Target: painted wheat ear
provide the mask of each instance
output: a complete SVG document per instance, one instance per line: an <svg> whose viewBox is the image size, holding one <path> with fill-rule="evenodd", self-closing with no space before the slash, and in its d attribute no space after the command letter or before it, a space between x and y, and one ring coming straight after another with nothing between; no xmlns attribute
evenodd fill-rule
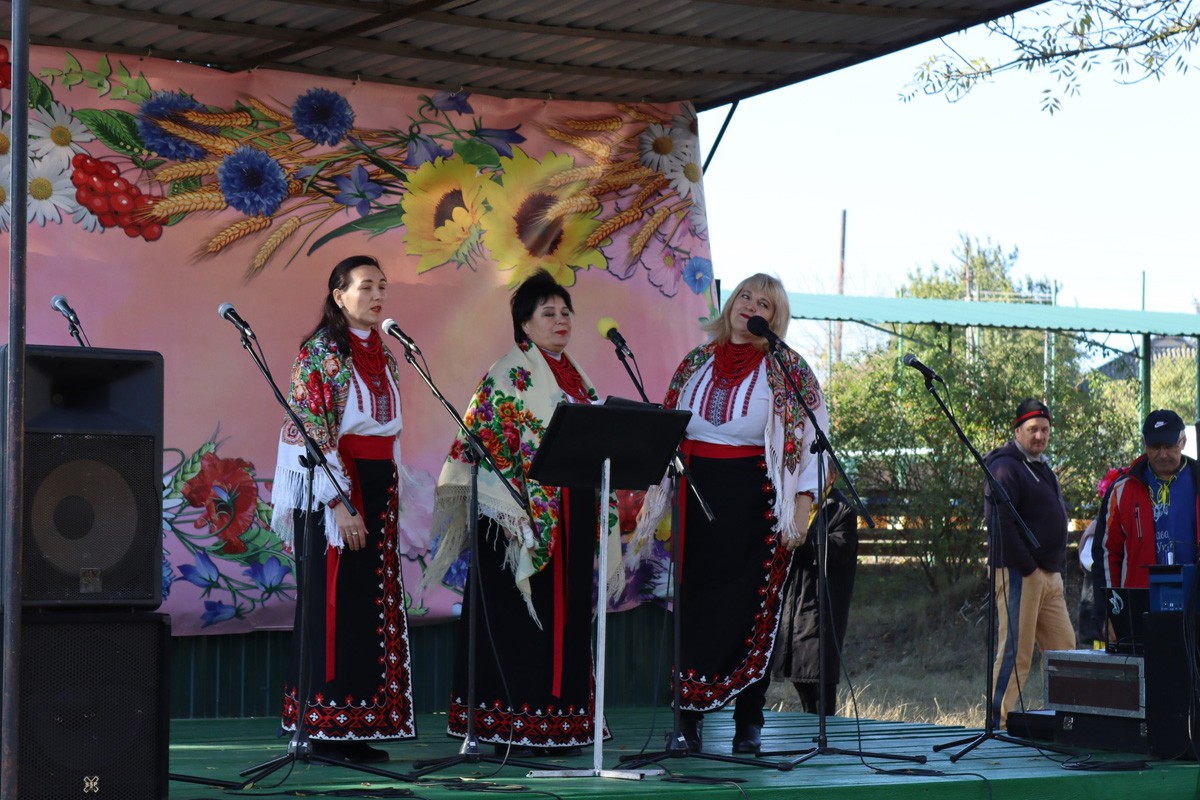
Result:
<svg viewBox="0 0 1200 800"><path fill-rule="evenodd" d="M587 189L590 194L599 196L622 189L639 182L656 174L656 170L645 166L620 172L614 175L607 176L602 180Z"/></svg>
<svg viewBox="0 0 1200 800"><path fill-rule="evenodd" d="M650 124L662 124L670 120L661 118L643 111L635 106L627 104L617 104L618 110L628 115L634 120Z"/></svg>
<svg viewBox="0 0 1200 800"><path fill-rule="evenodd" d="M644 205L651 195L668 185L669 182L665 175L659 173L649 180L642 184L642 188L632 201L632 205L637 206Z"/></svg>
<svg viewBox="0 0 1200 800"><path fill-rule="evenodd" d="M577 181L591 181L602 177L606 171L606 166L601 163L580 167L575 167L553 175L544 182L546 186L552 188L558 188Z"/></svg>
<svg viewBox="0 0 1200 800"><path fill-rule="evenodd" d="M644 210L639 206L635 205L620 212L606 220L589 235L585 242L585 247L594 248L622 228L637 221L644 214Z"/></svg>
<svg viewBox="0 0 1200 800"><path fill-rule="evenodd" d="M653 235L666 219L670 212L669 207L663 206L657 210L636 234L630 239L629 248L629 254L631 261L637 259L648 244Z"/></svg>
<svg viewBox="0 0 1200 800"><path fill-rule="evenodd" d="M220 167L221 162L216 160L205 160L201 161L192 161L173 164L159 169L154 176L159 182L166 183L191 177L215 175Z"/></svg>
<svg viewBox="0 0 1200 800"><path fill-rule="evenodd" d="M182 113L183 117L190 122L201 125L216 127L245 127L252 124L253 118L248 112L240 111L218 113L190 110Z"/></svg>
<svg viewBox="0 0 1200 800"><path fill-rule="evenodd" d="M573 130L592 132L616 132L626 123L622 117L614 115L605 117L591 118L567 118L562 120L563 125Z"/></svg>
<svg viewBox="0 0 1200 800"><path fill-rule="evenodd" d="M552 204L543 214L544 220L556 220L570 214L582 213L600 208L600 203L598 199L588 194L580 194L561 199Z"/></svg>
<svg viewBox="0 0 1200 800"><path fill-rule="evenodd" d="M291 124L292 120L287 116L272 109L256 98L249 98L247 104L268 118L280 124Z"/></svg>
<svg viewBox="0 0 1200 800"><path fill-rule="evenodd" d="M611 155L611 145L605 142L548 127L543 129L547 135L559 141L573 146L591 157L598 162L607 162Z"/></svg>
<svg viewBox="0 0 1200 800"><path fill-rule="evenodd" d="M301 227L301 218L293 215L283 222L279 228L274 231L260 247L256 253L245 276L248 279L252 278L262 270L276 251L284 242L290 236Z"/></svg>
<svg viewBox="0 0 1200 800"><path fill-rule="evenodd" d="M228 154L233 154L238 144L232 140L198 131L170 120L156 120L157 124L166 132L198 145L210 152Z"/></svg>
<svg viewBox="0 0 1200 800"><path fill-rule="evenodd" d="M148 208L147 213L148 217L161 220L167 219L176 214L198 211L218 211L227 207L226 201L220 191L202 187L201 189L164 198Z"/></svg>
<svg viewBox="0 0 1200 800"><path fill-rule="evenodd" d="M251 234L265 229L272 224L272 217L258 215L245 218L233 223L222 230L207 243L206 250L210 253L216 253L229 244Z"/></svg>

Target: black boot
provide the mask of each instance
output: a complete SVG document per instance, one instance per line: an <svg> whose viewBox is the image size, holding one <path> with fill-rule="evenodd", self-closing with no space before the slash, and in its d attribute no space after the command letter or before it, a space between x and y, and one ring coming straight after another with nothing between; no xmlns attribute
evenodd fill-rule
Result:
<svg viewBox="0 0 1200 800"><path fill-rule="evenodd" d="M703 717L701 713L692 711L680 711L680 732L686 743L689 752L700 752L702 748L702 737Z"/></svg>
<svg viewBox="0 0 1200 800"><path fill-rule="evenodd" d="M731 750L736 754L757 754L761 746L761 725L737 722Z"/></svg>

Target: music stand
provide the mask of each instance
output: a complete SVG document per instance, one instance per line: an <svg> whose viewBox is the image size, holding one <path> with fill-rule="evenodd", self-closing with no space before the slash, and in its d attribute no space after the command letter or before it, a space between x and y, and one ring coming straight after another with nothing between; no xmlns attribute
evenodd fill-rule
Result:
<svg viewBox="0 0 1200 800"><path fill-rule="evenodd" d="M605 539L612 510L611 494L613 489L640 489L660 482L684 435L691 412L666 410L643 404L603 405L559 404L530 466L529 477L544 485L600 489L599 589L597 599L596 656L593 759L592 769L534 770L530 777L595 777L638 780L648 775L662 774L662 770L607 770L602 768L603 750L608 560Z"/></svg>

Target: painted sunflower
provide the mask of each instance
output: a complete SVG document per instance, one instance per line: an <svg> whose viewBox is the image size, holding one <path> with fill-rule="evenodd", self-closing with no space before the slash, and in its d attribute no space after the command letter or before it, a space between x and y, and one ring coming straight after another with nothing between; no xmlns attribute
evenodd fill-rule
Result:
<svg viewBox="0 0 1200 800"><path fill-rule="evenodd" d="M588 268L607 269L607 259L598 249L587 247L586 240L597 227L599 208L549 219L544 215L551 206L578 193L584 183L577 182L549 189L546 181L553 176L575 166L572 156L548 153L541 162L527 156L520 148L513 148L513 158L500 158L503 174L499 182L486 182L485 197L491 211L482 218L485 240L499 270L513 270L509 285L515 286L540 268L545 268L563 287L575 284L575 271Z"/></svg>
<svg viewBox="0 0 1200 800"><path fill-rule="evenodd" d="M416 271L421 273L451 262L458 266L469 263L480 242L481 230L480 221L485 212L483 201L486 179L475 166L458 159L438 158L424 163L408 178L408 191L401 200L405 225L404 241L407 254L421 257Z"/></svg>

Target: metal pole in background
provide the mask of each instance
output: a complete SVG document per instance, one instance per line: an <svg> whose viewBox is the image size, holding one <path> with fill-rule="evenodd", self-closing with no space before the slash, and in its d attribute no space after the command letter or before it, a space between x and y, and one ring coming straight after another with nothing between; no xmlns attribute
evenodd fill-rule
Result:
<svg viewBox="0 0 1200 800"><path fill-rule="evenodd" d="M21 600L21 526L23 514L24 382L28 168L28 79L29 70L28 27L29 11L28 0L13 0L11 8L11 177L8 189L11 209L9 256L9 326L4 378L6 395L4 426L4 509L0 540L0 584L3 588L4 623L3 628L2 685L4 702L0 711L0 800L16 800L18 785L17 771Z"/></svg>

